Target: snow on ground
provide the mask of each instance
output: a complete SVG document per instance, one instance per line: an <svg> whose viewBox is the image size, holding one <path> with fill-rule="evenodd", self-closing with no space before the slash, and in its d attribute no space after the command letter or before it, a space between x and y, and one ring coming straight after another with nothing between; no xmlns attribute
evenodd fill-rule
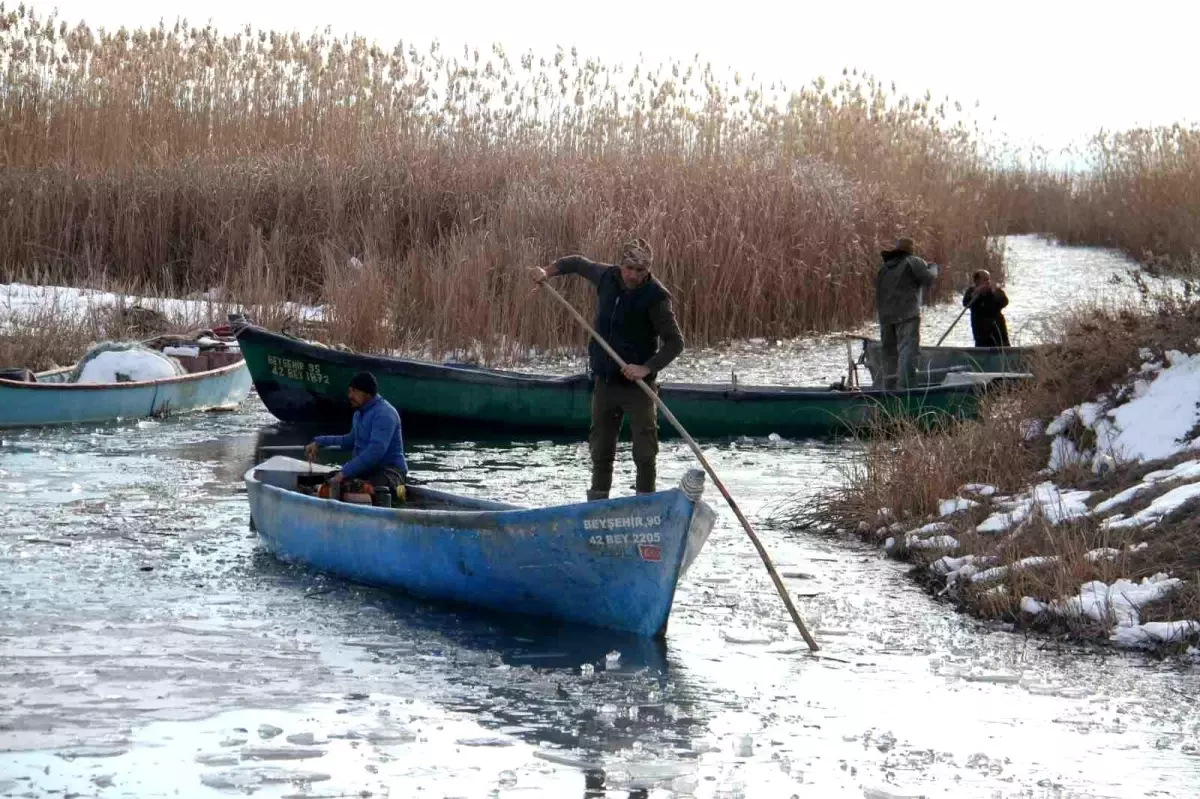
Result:
<svg viewBox="0 0 1200 799"><path fill-rule="evenodd" d="M178 299L134 296L92 289L57 286L34 286L18 283L0 284L0 320L11 322L43 310L52 309L61 314L71 313L74 319L79 320L92 311L115 306L136 304L159 311L172 318L193 320L206 319L229 311L244 310L242 306L219 299L221 293L214 290L196 295L194 299ZM288 312L305 321L319 321L324 317L323 306L304 306L288 303Z"/></svg>
<svg viewBox="0 0 1200 799"><path fill-rule="evenodd" d="M1104 402L1087 402L1065 411L1046 428L1046 435L1053 436L1051 457L1048 468L1055 472L1067 465L1090 462L1097 467L1106 455L1119 461L1143 462L1169 457L1188 449L1200 447L1200 438L1191 438L1192 431L1200 424L1200 355L1191 355L1172 350L1166 353L1166 365L1149 363L1143 364L1131 388L1117 392L1116 406L1106 411ZM1095 433L1095 448L1081 451L1067 435L1075 425L1081 425Z"/></svg>
<svg viewBox="0 0 1200 799"><path fill-rule="evenodd" d="M1017 571L1043 565L1059 562L1059 558L1055 556L1031 556L1009 565L1003 565L970 574L967 578L970 582L984 582L1004 578L1010 571Z"/></svg>
<svg viewBox="0 0 1200 799"><path fill-rule="evenodd" d="M982 533L1003 533L1023 522L1037 511L1052 525L1089 515L1085 502L1092 492L1075 490L1062 491L1053 482L1043 482L1012 502L998 504L1003 509L994 513L977 526L976 531Z"/></svg>
<svg viewBox="0 0 1200 799"><path fill-rule="evenodd" d="M988 484L976 483L971 483L962 486L959 490L963 493L968 494L973 494L984 497L991 497L997 494L997 488Z"/></svg>
<svg viewBox="0 0 1200 799"><path fill-rule="evenodd" d="M908 540L907 546L917 549L956 549L960 546L960 542L952 536L946 535L937 535L926 539L912 538Z"/></svg>
<svg viewBox="0 0 1200 799"><path fill-rule="evenodd" d="M1104 520L1101 525L1103 529L1116 530L1144 527L1160 520L1164 517L1177 510L1190 500L1200 497L1200 482L1182 485L1157 498L1147 507L1127 518L1119 515Z"/></svg>
<svg viewBox="0 0 1200 799"><path fill-rule="evenodd" d="M1121 646L1138 647L1180 641L1200 633L1200 621L1181 621L1140 623L1139 610L1150 602L1164 598L1182 585L1182 580L1159 573L1138 583L1121 578L1110 585L1101 581L1092 581L1082 585L1078 596L1069 597L1047 603L1025 596L1021 602L1021 610L1027 614L1037 616L1047 614L1070 618L1086 618L1101 624L1111 626L1110 640Z"/></svg>
<svg viewBox="0 0 1200 799"><path fill-rule="evenodd" d="M942 500L939 503L938 516L943 517L952 515L964 510L977 506L978 502L968 499L957 497L952 499Z"/></svg>

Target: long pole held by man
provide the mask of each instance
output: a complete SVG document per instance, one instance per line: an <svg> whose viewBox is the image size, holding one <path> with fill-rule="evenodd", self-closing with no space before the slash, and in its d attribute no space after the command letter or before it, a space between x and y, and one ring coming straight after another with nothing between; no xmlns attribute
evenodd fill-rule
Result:
<svg viewBox="0 0 1200 799"><path fill-rule="evenodd" d="M764 546L699 447L659 397L649 380L682 350L683 342L669 304L669 294L650 276L651 250L645 240L637 239L621 247L618 266L598 264L576 256L560 259L546 269L534 268L536 281L540 286L551 275L580 272L597 286L599 303L594 327L560 294L547 284L549 293L566 308L588 332L591 369L596 380L590 441L593 463L593 482L588 494L589 501L607 498L611 486L612 458L624 411L638 414L634 421L634 457L638 475L636 485L638 492L651 491L653 471L646 470L648 449L644 438L639 458L638 421L646 432L652 419L654 455L657 451L657 409L661 409L665 417L680 433L733 511L759 555L792 620L811 651L820 649L803 623ZM612 392L612 377L618 374L650 402L648 406L637 404L631 392ZM664 340L663 348L656 349L653 340L656 335ZM601 383L600 376L611 378ZM641 360L627 361L627 356Z"/></svg>

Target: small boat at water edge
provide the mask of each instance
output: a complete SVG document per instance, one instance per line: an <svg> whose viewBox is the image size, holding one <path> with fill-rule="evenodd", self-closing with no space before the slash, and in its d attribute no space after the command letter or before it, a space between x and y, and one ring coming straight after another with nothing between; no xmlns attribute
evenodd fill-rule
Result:
<svg viewBox="0 0 1200 799"><path fill-rule="evenodd" d="M702 499L704 472L690 469L678 487L656 493L583 503L530 508L409 485L405 501L391 508L320 498L302 490L331 472L333 468L277 455L245 472L253 525L268 550L277 557L358 582L397 589L419 597L657 637L664 636L677 583L701 551L715 523L715 513Z"/></svg>
<svg viewBox="0 0 1200 799"><path fill-rule="evenodd" d="M953 371L964 371L978 373L1027 373L1040 348L1036 346L1014 347L985 347L921 346L918 355L918 375L941 375ZM862 350L858 362L867 367L873 384L880 385L883 379L883 352L880 340L860 336Z"/></svg>
<svg viewBox="0 0 1200 799"><path fill-rule="evenodd" d="M0 428L8 428L103 422L127 418L160 417L197 411L236 408L249 394L252 384L251 375L239 349L218 342L211 346L186 348L189 354L171 354L185 373L151 380L133 380L125 382L85 383L69 382L77 367L71 366L33 374L20 370L7 370L0 378Z"/></svg>
<svg viewBox="0 0 1200 799"><path fill-rule="evenodd" d="M325 426L348 422L351 413L345 394L350 379L358 371L371 371L379 381L380 393L400 411L407 435L466 435L470 430L513 435L571 433L585 435L589 429L592 386L587 374L559 377L365 354L334 349L255 327L246 327L237 334L259 396L272 414L286 423ZM1022 379L1021 375L973 375L970 380L898 391L722 384L659 383L659 395L690 435L703 437L750 436L821 437L860 429L881 415L915 418L964 417L976 414L980 395L990 387ZM660 416L660 434L667 438L676 433Z"/></svg>

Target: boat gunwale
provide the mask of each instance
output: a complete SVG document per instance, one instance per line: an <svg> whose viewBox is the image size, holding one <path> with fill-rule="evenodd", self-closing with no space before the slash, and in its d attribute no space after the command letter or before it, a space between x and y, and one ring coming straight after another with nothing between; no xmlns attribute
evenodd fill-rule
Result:
<svg viewBox="0 0 1200 799"><path fill-rule="evenodd" d="M923 351L938 352L960 352L968 354L989 355L1001 355L1006 353L1031 354L1041 351L1046 345L1038 345L1026 345L986 347L943 345L921 345L919 349ZM861 335L853 335L846 338L859 341L878 347L882 346L880 339Z"/></svg>
<svg viewBox="0 0 1200 799"><path fill-rule="evenodd" d="M259 467L254 465L242 476L248 485L252 483L299 505L326 508L333 512L364 516L369 518L398 520L414 527L446 528L451 527L480 532L511 523L511 517L522 514L541 513L561 508L573 508L598 505L592 501L539 507L515 506L474 510L428 509L397 507L389 508L363 504L340 502L292 491L257 479L253 474ZM607 502L642 501L650 497L685 493L677 486L653 494L614 498ZM479 501L480 498L423 488L422 491ZM478 525L478 519L491 518L491 523ZM687 533L686 526L682 533L686 539ZM678 497L671 497L669 502L674 502Z"/></svg>
<svg viewBox="0 0 1200 799"><path fill-rule="evenodd" d="M464 365L448 365L408 358L338 350L251 325L238 333L239 341L246 332L279 342L280 347L295 349L309 355L352 367L370 364L386 375L398 375L418 379L454 381L509 388L534 387L561 389L586 383L591 379L586 373L566 376L539 375ZM865 397L869 399L902 398L914 395L975 395L988 385L977 383L921 386L905 391L886 390L879 388L836 390L818 386L734 385L730 383L661 382L657 384L664 401L672 395L685 395L697 399L719 399L723 401L783 401L800 398L826 399L844 401ZM403 374L403 370L419 370L427 374Z"/></svg>
<svg viewBox="0 0 1200 799"><path fill-rule="evenodd" d="M208 370L152 380L110 383L27 382L0 378L0 387L19 389L85 391L91 390L134 389L188 382L218 376L236 371L240 368L249 368L244 356L234 363ZM39 377L57 374L74 369L76 365L35 373Z"/></svg>

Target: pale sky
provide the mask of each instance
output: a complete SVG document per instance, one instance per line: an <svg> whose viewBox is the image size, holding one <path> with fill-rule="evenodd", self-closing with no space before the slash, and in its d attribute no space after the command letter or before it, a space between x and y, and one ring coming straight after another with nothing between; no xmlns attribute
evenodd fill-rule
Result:
<svg viewBox="0 0 1200 799"><path fill-rule="evenodd" d="M485 49L498 40L511 55L531 48L539 53L576 45L582 55L610 63L635 61L639 53L655 63L672 57L688 61L698 52L704 60L796 88L820 75L836 79L844 66L865 70L915 96L928 90L969 107L980 102L979 121L1019 142L1034 141L1053 151L1099 130L1200 120L1200 58L1196 57L1200 2L1149 0L1133 3L1011 0L989 3L924 0L832 0L820 4L736 0L721 4L656 0L461 0L442 3L290 0L33 0L32 5L43 13L57 7L63 19L110 27L146 25L186 17L193 26L210 21L228 33L247 23L264 29L311 31L329 26L337 33L360 33L389 47L401 38L422 48L436 38L448 49L467 43Z"/></svg>

